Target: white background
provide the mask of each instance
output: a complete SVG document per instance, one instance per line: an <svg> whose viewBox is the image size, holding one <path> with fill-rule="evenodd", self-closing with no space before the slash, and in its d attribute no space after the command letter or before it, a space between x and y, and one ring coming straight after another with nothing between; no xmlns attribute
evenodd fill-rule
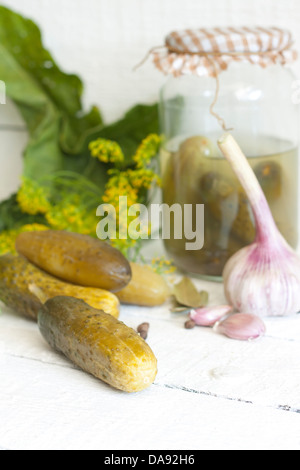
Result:
<svg viewBox="0 0 300 470"><path fill-rule="evenodd" d="M295 0L254 0L247 2L240 0L54 0L8 0L1 3L36 21L42 30L44 42L64 71L79 74L85 85L84 102L86 107L92 104L98 104L107 123L118 118L132 105L138 102L151 103L158 99L158 92L165 79L154 67L150 61L134 73L133 68L151 47L163 44L166 34L172 30L190 27L234 25L258 25L267 26L274 25L288 28L293 32L297 48L300 49L300 2ZM1 141L0 162L0 200L17 188L22 170L22 152L27 138L23 124L11 105L0 105L0 126L9 124L18 125L18 132L1 131L0 136ZM296 78L300 79L300 60L294 67Z"/></svg>

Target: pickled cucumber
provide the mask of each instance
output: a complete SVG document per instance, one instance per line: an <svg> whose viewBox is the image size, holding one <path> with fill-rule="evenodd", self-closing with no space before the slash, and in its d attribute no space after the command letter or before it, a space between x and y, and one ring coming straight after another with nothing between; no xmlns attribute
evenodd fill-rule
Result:
<svg viewBox="0 0 300 470"><path fill-rule="evenodd" d="M65 281L84 286L100 288L115 292L125 287L131 279L131 269L129 263L121 253L107 243L86 235L71 233L64 231L56 231L51 230L43 232L35 232L21 233L16 240L16 247L17 251L35 265L49 273Z"/></svg>
<svg viewBox="0 0 300 470"><path fill-rule="evenodd" d="M166 301L170 294L170 290L168 285L163 277L155 272L148 266L131 263L132 279L126 288L117 293L116 294L119 299L122 303L144 306L157 306L162 304Z"/></svg>
<svg viewBox="0 0 300 470"><path fill-rule="evenodd" d="M217 172L210 172L203 175L200 181L201 194L207 209L213 217L222 222L222 232L226 237L231 236L236 237L242 242L248 244L253 242L256 232L253 216L249 203L244 191L241 189L237 191L231 181L227 179Z"/></svg>
<svg viewBox="0 0 300 470"><path fill-rule="evenodd" d="M205 242L202 251L190 252L185 249L186 239L178 240L174 238L164 241L168 253L180 268L191 273L221 277L224 265L235 252L254 241L256 233L254 217L246 196L228 163L222 156L214 144L217 135L212 134L206 137L200 135L188 138L179 135L166 142L161 152L162 164L163 202L170 205L177 204L205 204L204 236ZM261 136L259 141L252 142L247 136L241 136L245 141L250 163L266 196L276 223L283 236L293 248L297 247L298 236L295 221L297 217L297 200L295 196L297 187L297 150L291 146L289 151L279 151L283 148L289 148L288 142L278 139ZM172 218L171 223L171 235L174 231L174 222Z"/></svg>
<svg viewBox="0 0 300 470"><path fill-rule="evenodd" d="M34 293L33 287L40 292L45 300L59 295L72 296L83 300L91 306L104 311L118 318L120 309L120 303L117 297L112 293L101 289L78 286L61 281L46 273L29 263L24 257L8 254L0 257L0 298L8 307L25 316L36 320L38 312L41 306L41 302Z"/></svg>
<svg viewBox="0 0 300 470"><path fill-rule="evenodd" d="M213 157L216 151L214 143L205 137L203 136L194 136L184 141L180 146L178 150L173 157L174 179L176 191L176 202L183 204L195 204L195 197L197 198L199 183L199 178L208 170L210 163L209 157Z"/></svg>
<svg viewBox="0 0 300 470"><path fill-rule="evenodd" d="M70 297L56 297L47 301L42 307L38 315L38 325L43 336L51 347L61 352L79 367L117 389L128 392L135 392L142 391L153 383L157 373L157 360L150 347L135 331L111 316L99 310L91 308L83 301Z"/></svg>
<svg viewBox="0 0 300 470"><path fill-rule="evenodd" d="M263 190L269 201L277 200L282 195L283 183L283 174L282 167L278 163L274 162L268 162L266 163L261 163L254 168L254 171Z"/></svg>
<svg viewBox="0 0 300 470"><path fill-rule="evenodd" d="M255 237L256 231L254 219L247 196L242 188L237 190L234 185L234 182L228 179L218 172L207 172L201 179L201 196L211 214L222 222L222 228L223 232L229 233L234 237L236 237L245 244L249 244L253 242ZM270 203L279 198L282 190L282 169L276 162L258 164L254 169L256 175L267 198Z"/></svg>

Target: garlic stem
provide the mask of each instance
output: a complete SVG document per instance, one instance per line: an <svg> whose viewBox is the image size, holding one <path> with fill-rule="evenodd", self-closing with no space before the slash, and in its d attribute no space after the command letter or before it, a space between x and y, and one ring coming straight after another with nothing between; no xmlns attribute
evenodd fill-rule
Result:
<svg viewBox="0 0 300 470"><path fill-rule="evenodd" d="M277 228L264 193L246 157L232 135L228 133L225 133L218 142L218 144L223 154L230 164L244 189L248 198L255 218L257 232L256 237L256 242L263 242L270 241L271 238L278 243L278 240L283 240L283 239Z"/></svg>

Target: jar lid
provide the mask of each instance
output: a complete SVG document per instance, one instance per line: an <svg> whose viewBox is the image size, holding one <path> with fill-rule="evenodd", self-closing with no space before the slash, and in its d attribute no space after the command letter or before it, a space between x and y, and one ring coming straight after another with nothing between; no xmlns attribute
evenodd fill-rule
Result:
<svg viewBox="0 0 300 470"><path fill-rule="evenodd" d="M155 66L164 73L176 76L185 74L206 75L217 76L222 70L226 70L231 61L245 61L265 67L275 63L283 65L290 63L297 59L297 52L292 49L293 43L292 35L289 31L276 27L258 27L233 27L189 29L181 31L174 31L167 36L163 48L155 48L151 51Z"/></svg>

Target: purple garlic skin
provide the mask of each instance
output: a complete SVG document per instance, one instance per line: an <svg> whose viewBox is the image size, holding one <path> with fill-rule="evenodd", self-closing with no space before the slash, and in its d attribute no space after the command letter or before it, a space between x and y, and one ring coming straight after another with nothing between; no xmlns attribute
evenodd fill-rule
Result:
<svg viewBox="0 0 300 470"><path fill-rule="evenodd" d="M267 244L261 241L255 243L237 252L226 264L224 270L223 275L226 299L237 310L241 312L244 311L263 317L274 316L286 316L300 312L300 261L298 256L288 245L278 232L278 238L277 243L271 242Z"/></svg>
<svg viewBox="0 0 300 470"><path fill-rule="evenodd" d="M199 326L212 326L226 315L232 311L232 306L228 305L220 305L222 306L206 307L192 310L190 313L190 318Z"/></svg>
<svg viewBox="0 0 300 470"><path fill-rule="evenodd" d="M233 339L248 341L252 340L257 339L265 335L266 331L265 325L261 318L251 314L238 313L231 315L224 320L216 324L215 331Z"/></svg>

